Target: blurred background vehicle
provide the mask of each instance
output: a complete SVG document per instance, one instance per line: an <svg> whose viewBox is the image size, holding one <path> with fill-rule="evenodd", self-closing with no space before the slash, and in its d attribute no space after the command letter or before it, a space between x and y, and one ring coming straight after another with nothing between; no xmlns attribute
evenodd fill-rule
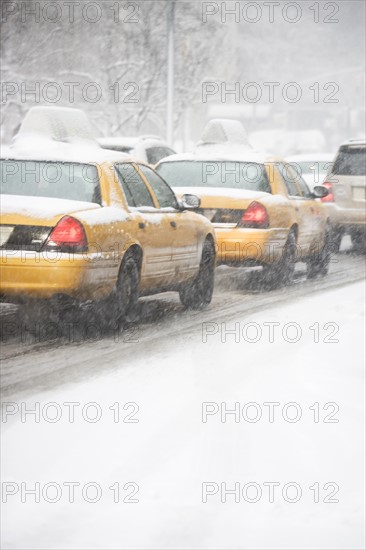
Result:
<svg viewBox="0 0 366 550"><path fill-rule="evenodd" d="M290 130L278 128L270 128L272 129L254 131L249 134L249 141L252 146L259 151L270 154L275 154L284 157L291 155L297 155L305 152L315 155L322 151L326 150L326 140L323 132L316 128L303 130Z"/></svg>
<svg viewBox="0 0 366 550"><path fill-rule="evenodd" d="M289 163L294 165L293 167L301 176L305 181L312 191L315 185L321 185L331 167L335 155L330 153L319 154L310 153L304 154L287 157L286 161Z"/></svg>
<svg viewBox="0 0 366 550"><path fill-rule="evenodd" d="M321 200L327 205L331 223L334 246L339 249L343 235L349 234L354 248L360 251L366 251L366 139L357 139L348 141L340 145L334 161L329 170L323 185L328 188L329 194Z"/></svg>
<svg viewBox="0 0 366 550"><path fill-rule="evenodd" d="M111 137L99 138L98 141L102 148L124 153L126 153L131 156L134 160L138 160L153 166L163 158L176 153L163 139L158 136L152 135L144 135L137 137Z"/></svg>

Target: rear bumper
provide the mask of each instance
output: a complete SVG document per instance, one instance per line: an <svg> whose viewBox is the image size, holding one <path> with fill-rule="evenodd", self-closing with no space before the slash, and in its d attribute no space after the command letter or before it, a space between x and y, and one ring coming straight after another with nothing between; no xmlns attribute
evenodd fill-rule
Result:
<svg viewBox="0 0 366 550"><path fill-rule="evenodd" d="M62 294L83 299L93 299L108 295L113 289L113 279L107 266L103 266L94 255L59 254L55 253L42 254L35 252L1 251L0 258L0 292L8 296L13 296L39 298L48 298L58 294Z"/></svg>
<svg viewBox="0 0 366 550"><path fill-rule="evenodd" d="M327 210L329 217L330 222L333 227L338 229L349 230L356 228L366 227L366 204L362 207L358 208L348 208L339 206L337 203L330 203L326 204Z"/></svg>
<svg viewBox="0 0 366 550"><path fill-rule="evenodd" d="M255 265L270 264L275 262L280 258L288 236L288 230L283 228L263 229L231 228L216 227L217 249L217 260L218 264L236 265Z"/></svg>

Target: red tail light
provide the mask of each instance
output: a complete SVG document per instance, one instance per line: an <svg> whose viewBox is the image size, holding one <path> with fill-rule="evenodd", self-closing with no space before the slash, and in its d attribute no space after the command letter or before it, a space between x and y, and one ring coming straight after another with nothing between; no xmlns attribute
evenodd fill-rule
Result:
<svg viewBox="0 0 366 550"><path fill-rule="evenodd" d="M329 190L328 195L320 199L322 203L323 202L327 203L331 202L334 202L334 198L333 189L332 183L328 182L324 182L321 184Z"/></svg>
<svg viewBox="0 0 366 550"><path fill-rule="evenodd" d="M255 228L267 228L269 224L269 219L267 211L265 207L261 204L257 202L252 202L249 206L244 212L239 225L242 227Z"/></svg>
<svg viewBox="0 0 366 550"><path fill-rule="evenodd" d="M87 250L87 241L84 229L81 223L73 217L65 216L57 224L52 231L46 243L46 247L49 249L54 249L63 252L83 252Z"/></svg>

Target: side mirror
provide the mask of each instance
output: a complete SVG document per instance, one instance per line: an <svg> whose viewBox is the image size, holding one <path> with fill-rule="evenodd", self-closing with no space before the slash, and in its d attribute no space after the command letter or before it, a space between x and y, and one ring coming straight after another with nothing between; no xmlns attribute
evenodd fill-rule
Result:
<svg viewBox="0 0 366 550"><path fill-rule="evenodd" d="M329 193L329 189L322 185L318 185L313 188L313 197L316 198L322 198L326 197Z"/></svg>
<svg viewBox="0 0 366 550"><path fill-rule="evenodd" d="M199 208L201 203L201 201L199 197L193 194L184 194L180 202L181 207L184 211L185 209L190 210L194 210Z"/></svg>

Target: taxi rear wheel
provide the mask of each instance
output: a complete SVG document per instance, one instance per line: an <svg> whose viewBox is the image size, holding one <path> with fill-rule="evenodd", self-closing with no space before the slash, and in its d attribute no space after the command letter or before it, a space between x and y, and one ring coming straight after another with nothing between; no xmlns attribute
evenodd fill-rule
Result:
<svg viewBox="0 0 366 550"><path fill-rule="evenodd" d="M315 254L307 263L307 278L313 278L319 275L324 276L328 274L332 246L329 229L325 231L324 242L322 249Z"/></svg>
<svg viewBox="0 0 366 550"><path fill-rule="evenodd" d="M291 231L288 236L286 243L284 247L281 259L276 264L263 266L264 285L272 289L292 282L295 269L296 257L296 237L294 231Z"/></svg>
<svg viewBox="0 0 366 550"><path fill-rule="evenodd" d="M343 238L344 232L341 230L333 230L331 234L331 242L332 248L335 253L337 253L340 251L341 243Z"/></svg>
<svg viewBox="0 0 366 550"><path fill-rule="evenodd" d="M192 309L200 309L209 305L212 299L214 284L215 254L214 245L212 241L207 239L204 244L201 259L199 273L194 281L180 290L179 294L181 302L185 307Z"/></svg>
<svg viewBox="0 0 366 550"><path fill-rule="evenodd" d="M116 317L119 319L127 319L132 316L136 310L136 305L139 297L138 293L139 271L137 263L133 255L129 253L127 253L122 263L119 274L114 297L115 301L114 305L116 310Z"/></svg>
<svg viewBox="0 0 366 550"><path fill-rule="evenodd" d="M357 252L365 253L366 251L366 232L365 228L360 230L352 230L350 234L353 247L353 249Z"/></svg>

